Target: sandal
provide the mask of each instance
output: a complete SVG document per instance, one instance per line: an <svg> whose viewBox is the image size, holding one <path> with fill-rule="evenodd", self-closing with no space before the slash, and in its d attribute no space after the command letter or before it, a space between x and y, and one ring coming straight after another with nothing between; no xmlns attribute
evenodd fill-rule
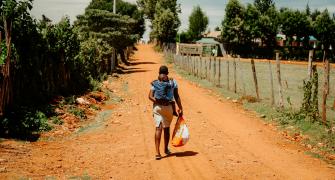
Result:
<svg viewBox="0 0 335 180"><path fill-rule="evenodd" d="M161 155L157 155L156 154L155 159L158 160L162 159L162 156Z"/></svg>
<svg viewBox="0 0 335 180"><path fill-rule="evenodd" d="M173 153L168 149L166 149L165 152L166 155L171 155Z"/></svg>

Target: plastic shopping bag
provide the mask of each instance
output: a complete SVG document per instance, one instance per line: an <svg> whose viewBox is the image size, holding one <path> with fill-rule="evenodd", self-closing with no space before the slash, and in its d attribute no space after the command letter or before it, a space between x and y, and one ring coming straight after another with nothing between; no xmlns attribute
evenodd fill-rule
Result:
<svg viewBox="0 0 335 180"><path fill-rule="evenodd" d="M173 133L172 140L172 145L175 147L179 147L185 145L189 139L189 131L187 126L186 125L185 121L183 117L178 117Z"/></svg>

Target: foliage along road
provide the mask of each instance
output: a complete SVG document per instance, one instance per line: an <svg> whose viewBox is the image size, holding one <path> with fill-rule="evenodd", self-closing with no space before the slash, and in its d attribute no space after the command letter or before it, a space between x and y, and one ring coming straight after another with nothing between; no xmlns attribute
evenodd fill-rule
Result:
<svg viewBox="0 0 335 180"><path fill-rule="evenodd" d="M186 119L190 129L191 138L186 146L178 148L171 148L173 154L158 161L154 160L155 151L154 146L154 125L151 112L152 105L147 98L150 82L157 77L158 67L164 62L161 54L156 53L150 45L140 45L132 58L132 65L125 68L125 73L115 81L105 82L113 90L114 94L122 98L119 104L110 108L114 113L99 127L95 127L90 130L57 140L28 143L5 141L0 143L0 179L10 179L24 177L30 177L36 179L43 179L47 177L57 177L61 179L75 177L90 177L94 179L241 179L333 179L335 175L335 169L321 160L306 155L303 148L284 138L280 134L274 127L264 123L253 114L242 110L239 106L221 99L208 90L199 87L183 79L171 70L171 77L175 78L178 82Z"/></svg>

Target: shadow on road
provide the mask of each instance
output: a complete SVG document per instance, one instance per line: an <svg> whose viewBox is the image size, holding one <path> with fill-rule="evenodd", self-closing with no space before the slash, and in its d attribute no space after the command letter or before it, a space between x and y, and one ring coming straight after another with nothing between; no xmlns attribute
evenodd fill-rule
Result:
<svg viewBox="0 0 335 180"><path fill-rule="evenodd" d="M133 69L135 70L123 70L119 69L115 71L117 72L115 73L120 74L130 74L135 73L148 72L149 70Z"/></svg>
<svg viewBox="0 0 335 180"><path fill-rule="evenodd" d="M145 61L147 62L129 62L130 67L131 66L134 66L144 64L157 64L157 63L149 61Z"/></svg>
<svg viewBox="0 0 335 180"><path fill-rule="evenodd" d="M182 157L193 156L197 155L198 153L199 152L189 151L186 151L182 152L176 152L171 154L170 156Z"/></svg>

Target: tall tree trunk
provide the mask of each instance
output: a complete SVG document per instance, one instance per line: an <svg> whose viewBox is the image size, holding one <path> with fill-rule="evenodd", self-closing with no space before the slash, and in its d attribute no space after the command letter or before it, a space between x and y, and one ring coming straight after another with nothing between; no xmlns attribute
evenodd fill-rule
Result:
<svg viewBox="0 0 335 180"><path fill-rule="evenodd" d="M113 53L114 55L114 57L115 67L119 67L118 56L116 48Z"/></svg>
<svg viewBox="0 0 335 180"><path fill-rule="evenodd" d="M125 53L123 49L119 49L118 52L120 54L121 60L124 64L129 65L129 64L126 58Z"/></svg>
<svg viewBox="0 0 335 180"><path fill-rule="evenodd" d="M0 116L3 116L8 106L10 106L12 103L12 90L11 81L10 70L11 42L11 36L12 22L5 19L4 22L4 26L6 42L7 51L5 63L1 68L1 72L3 77L2 82L0 82L0 88L1 86L0 93Z"/></svg>

